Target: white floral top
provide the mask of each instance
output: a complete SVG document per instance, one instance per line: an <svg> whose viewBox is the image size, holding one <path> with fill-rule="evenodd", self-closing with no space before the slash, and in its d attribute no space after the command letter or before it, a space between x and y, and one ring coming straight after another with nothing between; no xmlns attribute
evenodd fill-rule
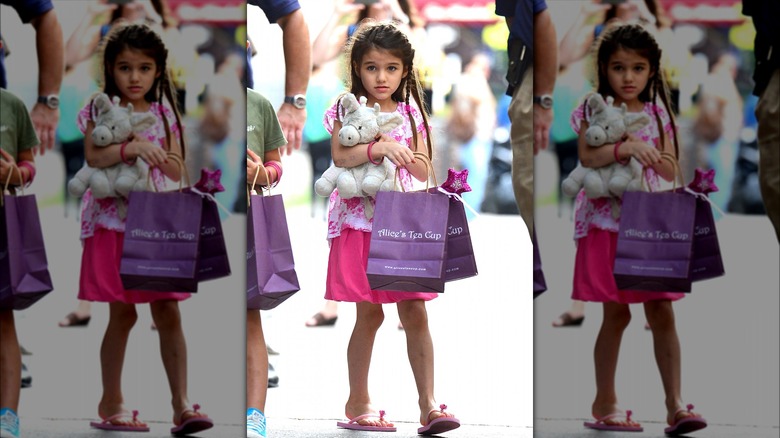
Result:
<svg viewBox="0 0 780 438"><path fill-rule="evenodd" d="M125 227L125 219L120 217L119 210L121 204L126 204L126 198L114 198L96 199L92 197L91 190L88 189L82 198L81 207L81 232L80 236L82 240L93 236L96 229L106 229L124 233ZM140 134L136 134L136 138L145 139L164 148L166 138L164 125L161 118L163 113L168 120L172 135L178 137L180 128L176 122L175 116L170 109L153 101L149 111L158 117L158 123ZM77 118L78 127L82 133L86 132L88 121L95 119L97 115L89 102L80 111ZM152 172L152 179L156 187L163 189L166 183L164 174L160 170L155 168Z"/></svg>
<svg viewBox="0 0 780 438"><path fill-rule="evenodd" d="M338 189L334 189L329 199L328 226L327 238L332 239L341 235L341 229L348 228L360 231L371 232L373 218L368 218L365 213L364 198L374 206L376 201L373 197L342 199L338 194ZM396 111L404 118L404 123L392 130L388 135L400 143L412 147L413 135L411 131L411 125L405 110L407 104L399 102ZM328 132L332 134L334 122L337 117L338 101L325 114L323 123ZM424 127L422 116L415 105L411 105L410 109L418 132L423 133L423 139L428 138ZM412 176L406 169L402 168L399 173L399 180L405 190L412 190ZM342 121L343 113L338 115L338 120Z"/></svg>
<svg viewBox="0 0 780 438"><path fill-rule="evenodd" d="M614 218L612 214L612 198L606 198L590 199L585 195L584 190L580 190L575 201L575 221L574 240L585 237L591 228L595 228L614 232L618 232L619 218ZM643 111L651 117L651 123L634 134L643 141L659 147L661 139L655 114L659 114L664 130L671 141L672 135L671 121L664 107L646 102ZM572 129L579 134L585 105L579 105L573 112L570 119ZM653 190L657 190L660 186L659 176L649 167L645 173L648 186ZM621 199L615 199L620 207ZM589 112L587 120L591 118Z"/></svg>

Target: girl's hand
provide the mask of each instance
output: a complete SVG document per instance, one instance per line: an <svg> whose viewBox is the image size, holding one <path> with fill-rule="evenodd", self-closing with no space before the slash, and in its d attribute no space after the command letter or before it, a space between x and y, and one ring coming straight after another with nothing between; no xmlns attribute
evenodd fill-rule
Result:
<svg viewBox="0 0 780 438"><path fill-rule="evenodd" d="M383 135L380 139L381 140L374 145L374 148L379 148L379 151L396 166L406 166L406 165L414 162L414 155L412 150L404 145L398 143L391 138Z"/></svg>
<svg viewBox="0 0 780 438"><path fill-rule="evenodd" d="M15 164L15 159L9 153L4 150L0 149L0 185L4 188L6 180L7 179Z"/></svg>
<svg viewBox="0 0 780 438"><path fill-rule="evenodd" d="M157 167L167 162L167 158L165 150L147 141L131 140L126 147L126 157L128 155L140 158L144 161L151 167Z"/></svg>
<svg viewBox="0 0 780 438"><path fill-rule="evenodd" d="M255 153L251 150L247 148L247 158L246 162L247 168L246 169L247 184L251 185L252 181L254 181L259 168L263 163L262 159Z"/></svg>
<svg viewBox="0 0 780 438"><path fill-rule="evenodd" d="M624 143L622 147L628 147L633 158L637 159L643 167L648 167L661 162L661 152L654 147L633 137L629 136L629 139Z"/></svg>

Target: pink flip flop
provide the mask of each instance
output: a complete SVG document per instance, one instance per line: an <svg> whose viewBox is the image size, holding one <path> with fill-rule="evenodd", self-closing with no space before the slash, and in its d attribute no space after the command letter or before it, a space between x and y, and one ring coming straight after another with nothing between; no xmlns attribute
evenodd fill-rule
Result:
<svg viewBox="0 0 780 438"><path fill-rule="evenodd" d="M97 429L112 431L139 432L149 432L149 426L136 426L117 424L111 423L114 421L130 417L129 412L122 412L105 418L100 422L90 422L90 426ZM131 418L135 422L137 422L138 411L133 409Z"/></svg>
<svg viewBox="0 0 780 438"><path fill-rule="evenodd" d="M679 409L674 413L675 424L665 428L664 431L665 435L676 436L683 435L707 427L707 421L699 415L692 412L694 407L692 404L688 404L685 409ZM678 415L683 412L691 413L691 415L678 419Z"/></svg>
<svg viewBox="0 0 780 438"><path fill-rule="evenodd" d="M362 425L357 422L366 419L373 418L377 418L381 421L384 421L385 410L380 410L378 415L370 413L361 415L353 418L347 422L337 422L337 426L346 429L362 431L390 432L394 432L397 430L395 426L380 426Z"/></svg>
<svg viewBox="0 0 780 438"><path fill-rule="evenodd" d="M194 416L185 420L178 426L173 427L170 431L173 436L184 436L196 433L213 427L213 421L208 417L198 416ZM188 409L182 412L179 418L187 412L193 412L197 414L200 408L200 404L194 404L192 409Z"/></svg>
<svg viewBox="0 0 780 438"><path fill-rule="evenodd" d="M442 416L430 421L430 415L435 412L439 412L446 415L445 409L448 407L444 404L441 404L439 409L432 409L428 414L427 419L429 420L427 425L422 427L418 428L418 434L423 435L434 435L453 430L460 427L460 422L456 417Z"/></svg>
<svg viewBox="0 0 780 438"><path fill-rule="evenodd" d="M584 422L584 426L591 429L609 431L634 432L642 432L644 427L638 426L628 426L608 424L605 421L611 420L621 415L621 412L617 412L598 418L597 418L595 422ZM626 421L629 422L631 421L632 410L626 410Z"/></svg>

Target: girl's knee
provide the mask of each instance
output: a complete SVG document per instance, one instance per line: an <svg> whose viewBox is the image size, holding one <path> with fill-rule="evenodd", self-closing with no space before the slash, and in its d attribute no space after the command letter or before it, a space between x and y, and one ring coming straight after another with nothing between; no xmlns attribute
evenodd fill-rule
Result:
<svg viewBox="0 0 780 438"><path fill-rule="evenodd" d="M652 329L661 329L665 327L673 327L675 322L672 302L667 300L660 300L656 301L652 301L645 303L645 315Z"/></svg>
<svg viewBox="0 0 780 438"><path fill-rule="evenodd" d="M632 316L628 305L617 304L612 306L605 306L604 313L604 322L610 324L615 328L621 330L625 329L631 321Z"/></svg>
<svg viewBox="0 0 780 438"><path fill-rule="evenodd" d="M137 322L138 316L134 305L129 305L122 303L112 303L110 310L110 319L109 323L120 326L126 330L130 330L135 324Z"/></svg>
<svg viewBox="0 0 780 438"><path fill-rule="evenodd" d="M381 305L366 304L364 305L358 305L357 319L360 324L366 325L371 329L377 330L380 327L384 320L384 313Z"/></svg>
<svg viewBox="0 0 780 438"><path fill-rule="evenodd" d="M427 309L426 309L424 300L414 300L410 301L406 301L399 303L398 307L400 320L403 325L405 330L414 330L415 327L422 327L428 325Z"/></svg>
<svg viewBox="0 0 780 438"><path fill-rule="evenodd" d="M178 301L170 300L164 300L151 303L152 316L158 331L164 331L168 329L177 327L181 325L181 319L178 305Z"/></svg>

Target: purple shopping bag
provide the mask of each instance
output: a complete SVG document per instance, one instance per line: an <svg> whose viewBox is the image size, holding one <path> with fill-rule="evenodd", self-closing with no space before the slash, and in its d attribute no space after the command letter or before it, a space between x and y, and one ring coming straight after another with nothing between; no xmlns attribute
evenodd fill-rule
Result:
<svg viewBox="0 0 780 438"><path fill-rule="evenodd" d="M201 197L197 195L178 191L159 192L132 191L129 196L126 223L120 269L120 275L125 289L170 292L197 292L198 276L198 260L203 204Z"/></svg>
<svg viewBox="0 0 780 438"><path fill-rule="evenodd" d="M696 210L694 224L690 278L693 282L705 280L721 276L725 273L718 239L716 229L712 208L707 200L700 197L706 195L697 195L695 199Z"/></svg>
<svg viewBox="0 0 780 438"><path fill-rule="evenodd" d="M377 192L366 275L372 290L427 292L444 292L447 231L449 215L449 200L446 195L427 192Z"/></svg>
<svg viewBox="0 0 780 438"><path fill-rule="evenodd" d="M201 282L229 276L231 273L223 231L220 217L217 205L215 201L204 196L202 199L202 212L198 253L198 261L197 280ZM185 189L184 193L192 193L189 189Z"/></svg>
<svg viewBox="0 0 780 438"><path fill-rule="evenodd" d="M473 246L464 205L462 201L451 195L449 202L446 247L445 251L446 255L445 268L445 282L448 282L475 276L478 274ZM432 188L427 191L430 193L441 193L438 188Z"/></svg>
<svg viewBox="0 0 780 438"><path fill-rule="evenodd" d="M533 298L537 297L547 290L547 287L544 275L542 269L540 254L538 247L538 244L534 228L532 236L533 254Z"/></svg>
<svg viewBox="0 0 780 438"><path fill-rule="evenodd" d="M295 267L282 195L272 195L266 196L251 194L247 217L247 309L270 310L289 298L300 289Z"/></svg>
<svg viewBox="0 0 780 438"><path fill-rule="evenodd" d="M20 310L29 307L53 289L48 267L40 221L35 195L12 196L0 193L0 309L5 310L9 309Z"/></svg>
<svg viewBox="0 0 780 438"><path fill-rule="evenodd" d="M676 292L691 292L690 274L696 205L693 196L672 191L656 192L630 191L623 195L622 213L619 226L615 262L613 272L618 289Z"/></svg>

